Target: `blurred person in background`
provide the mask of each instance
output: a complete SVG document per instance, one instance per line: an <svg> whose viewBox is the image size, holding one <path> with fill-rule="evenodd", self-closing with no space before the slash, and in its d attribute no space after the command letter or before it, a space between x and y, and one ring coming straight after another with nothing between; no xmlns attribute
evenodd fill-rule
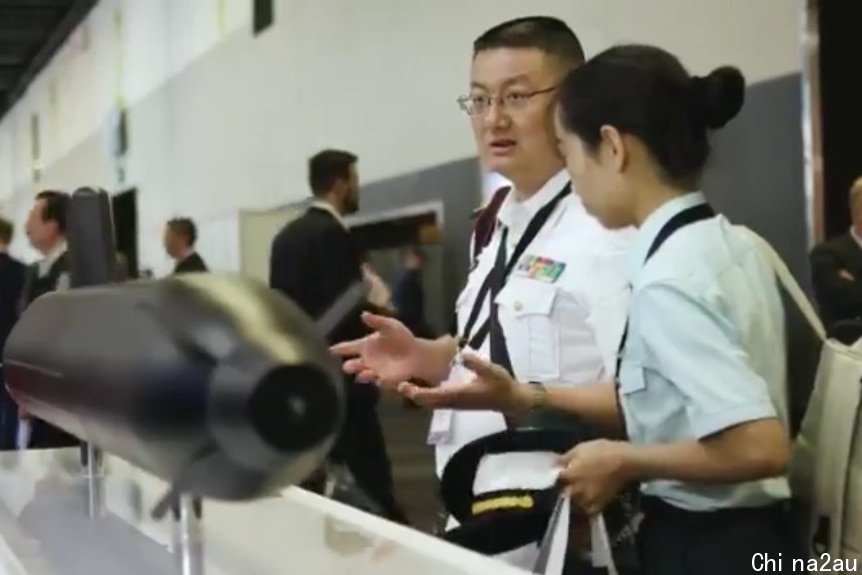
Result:
<svg viewBox="0 0 862 575"><path fill-rule="evenodd" d="M812 250L810 257L813 285L817 301L825 324L829 328L840 322L851 320L862 321L862 177L858 177L851 187L849 195L849 204L851 216L851 225L846 233L818 245ZM857 329L855 336L851 334L852 341L861 336L862 332Z"/></svg>
<svg viewBox="0 0 862 575"><path fill-rule="evenodd" d="M437 337L427 322L425 312L425 296L423 284L423 272L426 261L426 257L423 251L417 246L410 246L405 252L403 260L403 270L396 283L393 293L393 303L400 319L417 337L428 338Z"/></svg>
<svg viewBox="0 0 862 575"><path fill-rule="evenodd" d="M367 280L367 273L363 268L363 257L343 218L357 211L359 203L358 157L352 153L339 150L324 150L313 156L308 163L309 183L314 199L307 211L284 226L274 238L270 255L269 285L289 297L312 318L317 319L343 294L354 285ZM333 461L345 464L355 478L358 485L380 508L382 515L393 521L407 523L406 517L395 498L391 467L377 411L379 392L374 386L355 385L352 377L347 377L347 413L342 431L330 456ZM351 313L328 335L331 342L366 336L369 331L360 318L360 308ZM319 492L322 487L320 475L303 485L308 489ZM369 300L363 308L388 313ZM380 298L372 293L370 299Z"/></svg>
<svg viewBox="0 0 862 575"><path fill-rule="evenodd" d="M0 353L5 346L5 343L18 317L18 303L21 297L24 283L26 267L18 260L10 255L8 251L14 234L14 226L11 221L0 217ZM16 437L18 417L18 409L2 381L0 381L0 450L11 450L16 448ZM0 377L2 377L2 367L0 367Z"/></svg>
<svg viewBox="0 0 862 575"><path fill-rule="evenodd" d="M167 253L176 263L173 272L175 274L197 272L207 272L208 269L203 259L195 250L195 245L197 238L197 228L192 220L184 217L170 219L166 225L164 235L164 246Z"/></svg>
<svg viewBox="0 0 862 575"><path fill-rule="evenodd" d="M20 308L21 312L38 298L47 293L69 289L70 285L70 266L67 251L66 226L68 209L70 198L68 194L54 190L46 190L37 194L26 223L26 233L32 246L43 256L27 270ZM70 434L42 420L30 416L21 410L17 442L19 447L42 448L55 448L79 445L79 440Z"/></svg>
<svg viewBox="0 0 862 575"><path fill-rule="evenodd" d="M364 280L369 290L368 297L368 301L375 306L391 313L395 311L394 304L392 298L392 293L388 285L368 258L367 254L362 256L362 260L361 267Z"/></svg>

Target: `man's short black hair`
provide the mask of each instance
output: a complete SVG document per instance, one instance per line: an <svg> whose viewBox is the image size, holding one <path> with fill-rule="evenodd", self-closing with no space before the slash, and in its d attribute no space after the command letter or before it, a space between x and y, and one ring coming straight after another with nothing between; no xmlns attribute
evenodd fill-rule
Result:
<svg viewBox="0 0 862 575"><path fill-rule="evenodd" d="M197 238L197 231L196 226L191 218L179 217L168 221L167 226L173 233L185 239L188 246L194 246Z"/></svg>
<svg viewBox="0 0 862 575"><path fill-rule="evenodd" d="M348 180L350 175L350 169L358 160L357 156L349 152L338 150L324 150L313 156L309 161L309 182L313 195L320 196L330 192L335 184L339 179Z"/></svg>
<svg viewBox="0 0 862 575"><path fill-rule="evenodd" d="M576 67L585 61L584 51L579 39L567 24L556 18L544 16L531 16L510 20L497 25L485 32L474 41L474 56L483 51L501 48L535 48L556 57L567 67Z"/></svg>
<svg viewBox="0 0 862 575"><path fill-rule="evenodd" d="M41 215L43 221L55 221L61 234L66 233L68 207L70 199L69 195L64 192L55 190L45 190L40 192L36 196L36 200L43 200L44 206Z"/></svg>
<svg viewBox="0 0 862 575"><path fill-rule="evenodd" d="M0 243L6 245L10 244L14 235L14 224L9 220L0 216Z"/></svg>

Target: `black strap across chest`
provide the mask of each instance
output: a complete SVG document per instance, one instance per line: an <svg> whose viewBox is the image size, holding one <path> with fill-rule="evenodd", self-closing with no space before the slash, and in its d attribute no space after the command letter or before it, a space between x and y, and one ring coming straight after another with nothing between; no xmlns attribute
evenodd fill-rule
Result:
<svg viewBox="0 0 862 575"><path fill-rule="evenodd" d="M492 303L490 315L477 330L473 331L483 306L490 293L492 302L505 284L512 270L520 258L541 230L562 199L572 192L570 182L549 202L538 211L531 219L511 255L507 257L507 250L508 228L503 228L493 268L486 276L477 294L460 339L462 346L466 345L475 350L479 350L489 333L495 314L495 307Z"/></svg>
<svg viewBox="0 0 862 575"><path fill-rule="evenodd" d="M697 222L713 218L716 214L708 204L700 204L689 208L675 215L661 228L650 246L645 259L644 264L649 260L672 235L681 229ZM615 380L618 388L620 384L619 378L623 352L627 341L629 326L629 322L627 319L619 346L616 361ZM624 416L617 392L617 401L623 432L627 436Z"/></svg>

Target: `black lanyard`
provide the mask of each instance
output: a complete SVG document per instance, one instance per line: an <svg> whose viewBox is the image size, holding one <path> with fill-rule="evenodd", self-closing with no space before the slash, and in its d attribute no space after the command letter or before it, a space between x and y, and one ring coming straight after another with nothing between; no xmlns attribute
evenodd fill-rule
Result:
<svg viewBox="0 0 862 575"><path fill-rule="evenodd" d="M549 202L538 211L529 222L522 236L515 247L511 257L507 258L506 249L508 229L503 230L497 252L494 267L485 278L474 300L473 305L460 340L462 347L466 345L475 350L479 350L488 335L496 308L492 303L490 315L480 328L473 334L473 329L489 292L493 300L502 288L520 257L542 228L561 200L571 192L570 182Z"/></svg>
<svg viewBox="0 0 862 575"><path fill-rule="evenodd" d="M659 231L648 250L644 263L648 262L668 238L685 226L715 217L715 211L707 204L701 204L688 208L672 217ZM619 378L623 352L627 341L629 324L627 319L618 350L616 362L615 378L617 389L620 385ZM618 391L616 398L624 436L627 437L626 424Z"/></svg>

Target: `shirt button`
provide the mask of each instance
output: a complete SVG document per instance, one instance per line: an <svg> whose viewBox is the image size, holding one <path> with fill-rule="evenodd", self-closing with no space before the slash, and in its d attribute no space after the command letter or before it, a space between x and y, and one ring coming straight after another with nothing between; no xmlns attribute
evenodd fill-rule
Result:
<svg viewBox="0 0 862 575"><path fill-rule="evenodd" d="M523 309L523 305L520 301L516 301L515 303L514 301L514 307L515 311L520 311Z"/></svg>

